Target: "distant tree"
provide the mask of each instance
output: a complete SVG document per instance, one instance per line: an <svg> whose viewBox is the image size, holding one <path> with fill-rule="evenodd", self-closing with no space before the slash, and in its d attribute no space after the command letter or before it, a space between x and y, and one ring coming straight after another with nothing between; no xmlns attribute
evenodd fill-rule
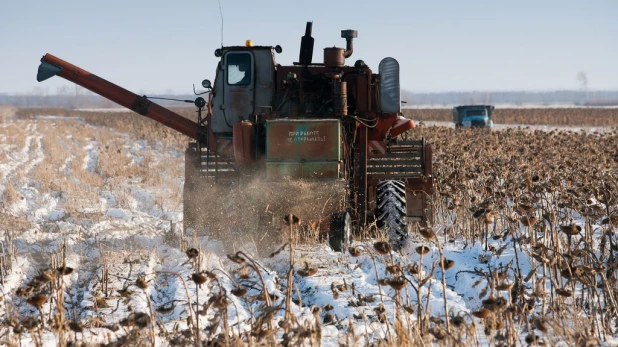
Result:
<svg viewBox="0 0 618 347"><path fill-rule="evenodd" d="M45 89L39 86L35 86L37 87L34 87L31 93L31 100L32 106L44 106L45 102L45 96L46 92Z"/></svg>
<svg viewBox="0 0 618 347"><path fill-rule="evenodd" d="M580 86L582 91L585 93L587 92L588 81L587 74L583 71L577 72L576 79Z"/></svg>
<svg viewBox="0 0 618 347"><path fill-rule="evenodd" d="M57 87L56 92L57 95L66 96L67 96L71 95L71 91L69 86L67 85L64 85Z"/></svg>

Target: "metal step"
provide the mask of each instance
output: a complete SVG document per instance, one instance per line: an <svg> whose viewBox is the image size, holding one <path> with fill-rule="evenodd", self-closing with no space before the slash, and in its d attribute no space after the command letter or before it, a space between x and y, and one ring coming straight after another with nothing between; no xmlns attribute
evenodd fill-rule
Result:
<svg viewBox="0 0 618 347"><path fill-rule="evenodd" d="M411 141L400 141L390 144L386 148L386 153L381 155L367 156L367 174L370 178L379 179L402 179L420 177L424 174L424 140L413 140Z"/></svg>
<svg viewBox="0 0 618 347"><path fill-rule="evenodd" d="M231 180L237 178L238 174L234 162L234 158L228 158L222 157L214 152L202 147L202 152L200 158L200 176L207 179L222 180Z"/></svg>

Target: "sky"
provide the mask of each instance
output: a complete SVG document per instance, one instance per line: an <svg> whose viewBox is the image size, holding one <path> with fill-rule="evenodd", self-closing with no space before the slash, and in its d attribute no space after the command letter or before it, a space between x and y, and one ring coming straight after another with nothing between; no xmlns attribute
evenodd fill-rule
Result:
<svg viewBox="0 0 618 347"><path fill-rule="evenodd" d="M376 71L381 58L392 56L400 62L402 89L418 92L471 91L544 91L582 88L576 74L585 72L588 90L618 90L618 0L436 0L432 1L394 0L369 1L319 0L220 0L223 24L218 1L123 0L73 0L0 0L0 93L23 93L35 91L55 93L63 86L74 86L69 82L56 77L41 83L36 82L36 72L41 56L50 53L135 92L188 94L206 78L213 80L218 59L212 52L221 45L240 45L250 38L255 45L281 45L284 51L276 56L277 62L286 65L298 60L300 41L307 21L313 21L314 62L322 62L323 47L345 47L345 40L339 36L342 29L358 29L353 56L346 61L349 66L361 58Z"/></svg>

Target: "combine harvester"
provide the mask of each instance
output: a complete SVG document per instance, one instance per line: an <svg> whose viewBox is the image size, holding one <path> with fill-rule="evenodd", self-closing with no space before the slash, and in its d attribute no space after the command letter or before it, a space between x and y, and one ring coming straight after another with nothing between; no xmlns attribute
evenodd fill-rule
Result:
<svg viewBox="0 0 618 347"><path fill-rule="evenodd" d="M243 196L253 182L259 181L268 190L286 192L285 187L305 186L307 192L318 192L334 182L342 187L335 195L319 202L318 208L293 211L303 223L322 226L320 232L327 233L330 246L337 251L343 251L353 235L359 233L375 221L377 226L387 230L392 247L399 250L407 236L409 227L415 222L431 223L433 218L430 202L433 189L431 146L422 139L404 141L398 136L415 127L414 122L401 116L399 65L394 58L384 58L379 65L379 74L374 73L362 60L357 60L352 67L345 64L353 52L353 39L357 37L356 30L343 30L340 35L346 39L346 48L324 48L323 63L312 63L313 53L312 23L308 22L301 43L299 61L287 66L276 64L274 52L281 53L281 46L253 46L250 40L244 46L219 47L213 54L220 59L213 84L205 79L202 84L208 94L208 101L201 97L196 97L197 121L190 120L151 101L148 97L135 94L50 54L41 59L37 79L43 81L53 76L60 76L144 116L148 117L188 136L191 140L186 151L184 194L184 228L200 229L207 225L213 210L223 204L213 192L217 189L240 191L240 200L251 200L251 207L246 213L258 213L256 231L276 236L280 233L271 223L290 212L291 204L272 202L273 196L252 200ZM269 211L267 219L261 216Z"/></svg>

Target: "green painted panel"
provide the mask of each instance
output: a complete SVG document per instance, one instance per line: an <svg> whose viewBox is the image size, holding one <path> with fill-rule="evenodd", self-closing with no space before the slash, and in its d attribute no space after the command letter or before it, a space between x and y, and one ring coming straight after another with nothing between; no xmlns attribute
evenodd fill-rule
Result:
<svg viewBox="0 0 618 347"><path fill-rule="evenodd" d="M339 119L279 119L266 121L266 162L306 162L329 161L339 161L341 158L341 128Z"/></svg>
<svg viewBox="0 0 618 347"><path fill-rule="evenodd" d="M339 178L339 162L308 162L304 163L284 162L267 162L266 167L267 179L272 180L294 179L305 178L315 178L313 179L325 178L334 179Z"/></svg>

